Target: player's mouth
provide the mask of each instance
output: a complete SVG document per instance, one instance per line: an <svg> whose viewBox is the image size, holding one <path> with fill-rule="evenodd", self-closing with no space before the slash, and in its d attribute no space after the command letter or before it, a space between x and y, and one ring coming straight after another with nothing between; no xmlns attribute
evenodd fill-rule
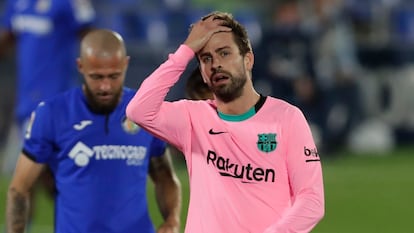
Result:
<svg viewBox="0 0 414 233"><path fill-rule="evenodd" d="M96 96L99 101L106 102L111 101L113 99L113 95L108 93L103 93L105 94L97 94L97 96Z"/></svg>
<svg viewBox="0 0 414 233"><path fill-rule="evenodd" d="M227 74L223 73L216 73L212 76L212 80L211 78L213 84L221 84L227 82L230 78Z"/></svg>

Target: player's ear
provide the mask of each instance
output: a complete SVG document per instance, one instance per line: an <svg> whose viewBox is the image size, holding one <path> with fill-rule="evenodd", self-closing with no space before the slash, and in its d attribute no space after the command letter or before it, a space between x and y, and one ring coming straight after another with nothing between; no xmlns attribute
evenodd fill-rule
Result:
<svg viewBox="0 0 414 233"><path fill-rule="evenodd" d="M81 58L77 58L76 60L77 66L78 71L81 73L84 73L82 72L83 70L83 66L81 60Z"/></svg>
<svg viewBox="0 0 414 233"><path fill-rule="evenodd" d="M125 59L125 68L128 68L130 59L130 56L126 56Z"/></svg>
<svg viewBox="0 0 414 233"><path fill-rule="evenodd" d="M254 54L251 52L247 52L244 57L244 60L246 68L251 71L253 67L254 61Z"/></svg>

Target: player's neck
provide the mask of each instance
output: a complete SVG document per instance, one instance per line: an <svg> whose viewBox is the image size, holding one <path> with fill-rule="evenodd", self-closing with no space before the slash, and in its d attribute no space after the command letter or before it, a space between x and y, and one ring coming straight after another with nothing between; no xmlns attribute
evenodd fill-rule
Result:
<svg viewBox="0 0 414 233"><path fill-rule="evenodd" d="M240 115L245 113L251 109L258 101L260 97L260 95L252 88L248 88L250 89L246 89L244 93L238 98L232 101L228 102L224 102L218 99L216 99L217 109L219 112L226 114L233 115Z"/></svg>

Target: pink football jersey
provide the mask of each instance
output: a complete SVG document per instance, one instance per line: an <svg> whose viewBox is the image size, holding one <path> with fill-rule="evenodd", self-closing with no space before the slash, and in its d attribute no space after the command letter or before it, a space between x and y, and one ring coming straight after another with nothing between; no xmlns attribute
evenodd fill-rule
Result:
<svg viewBox="0 0 414 233"><path fill-rule="evenodd" d="M169 90L179 79L189 62L194 56L194 51L182 44L177 51L145 80L127 108L127 116L152 133L174 145L184 153L187 165L190 187L190 199L185 233L224 233L235 232L240 233L275 232L310 232L324 214L324 198L322 172L320 158L305 117L298 108L274 97L262 97L263 104L256 112L252 108L253 114L227 115L218 113L214 100L199 101L185 100L170 102L164 100Z"/></svg>

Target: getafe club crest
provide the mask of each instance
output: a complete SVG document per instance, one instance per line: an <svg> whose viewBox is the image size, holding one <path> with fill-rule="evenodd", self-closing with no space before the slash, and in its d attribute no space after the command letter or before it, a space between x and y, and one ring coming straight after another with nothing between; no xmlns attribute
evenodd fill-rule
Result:
<svg viewBox="0 0 414 233"><path fill-rule="evenodd" d="M260 151L268 153L273 151L276 149L277 143L276 138L276 134L269 133L267 134L258 134L258 137L257 146Z"/></svg>
<svg viewBox="0 0 414 233"><path fill-rule="evenodd" d="M125 132L129 133L130 134L136 134L140 129L140 127L132 121L125 117L124 118L122 121L122 126Z"/></svg>

